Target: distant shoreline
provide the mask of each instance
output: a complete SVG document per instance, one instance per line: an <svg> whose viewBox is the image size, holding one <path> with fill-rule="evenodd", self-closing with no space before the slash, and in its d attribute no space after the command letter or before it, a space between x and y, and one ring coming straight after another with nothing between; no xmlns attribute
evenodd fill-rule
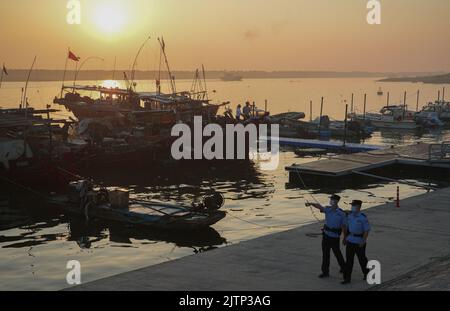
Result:
<svg viewBox="0 0 450 311"><path fill-rule="evenodd" d="M405 77L388 78L384 79L378 81L380 82L409 82L416 83L437 84L450 84L450 74L446 74L442 75L427 76Z"/></svg>
<svg viewBox="0 0 450 311"><path fill-rule="evenodd" d="M380 81L384 82L390 79L405 79L404 76L414 79L413 76L424 75L428 76L437 73L397 73L375 72L346 72L324 71L209 71L205 73L207 79L220 79L226 72L230 73L237 74L245 79L288 79L311 78L370 78L391 77ZM78 81L87 80L111 80L114 75L115 80L124 81L124 70L118 70L114 72L111 70L87 70L79 72ZM62 81L64 70L51 70L41 69L39 70L34 70L31 75L30 81L38 82ZM8 76L4 76L3 82L23 82L27 80L28 70L20 69L11 69ZM136 71L135 76L135 80L154 80L159 74L155 71ZM193 79L195 72L191 71L174 71L173 74L177 80ZM65 81L74 81L75 71L66 71ZM169 75L165 72L161 72L161 79L167 79ZM128 78L130 77L130 73L126 71Z"/></svg>

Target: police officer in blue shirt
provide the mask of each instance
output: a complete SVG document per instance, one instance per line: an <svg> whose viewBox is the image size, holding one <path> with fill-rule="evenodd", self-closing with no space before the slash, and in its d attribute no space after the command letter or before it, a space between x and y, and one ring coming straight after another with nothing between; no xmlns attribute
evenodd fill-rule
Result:
<svg viewBox="0 0 450 311"><path fill-rule="evenodd" d="M330 196L330 206L324 207L319 204L308 203L307 206L312 206L318 209L325 214L325 224L323 229L322 252L323 257L322 262L322 273L318 278L325 278L329 277L330 257L330 252L332 249L341 269L341 273L344 271L345 263L340 247L340 237L346 222L346 214L338 205L341 198L337 195Z"/></svg>
<svg viewBox="0 0 450 311"><path fill-rule="evenodd" d="M366 243L371 229L367 216L360 212L363 202L359 200L354 200L352 203L352 211L348 216L346 225L344 229L344 245L346 245L346 265L344 271L344 280L341 284L347 284L351 283L351 278L354 262L354 256L357 255L365 280L370 270L367 268L368 260L366 256Z"/></svg>

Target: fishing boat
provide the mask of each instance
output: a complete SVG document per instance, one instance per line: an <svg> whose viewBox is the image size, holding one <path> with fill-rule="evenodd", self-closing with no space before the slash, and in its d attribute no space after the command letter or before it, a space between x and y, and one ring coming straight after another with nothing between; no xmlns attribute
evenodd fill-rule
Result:
<svg viewBox="0 0 450 311"><path fill-rule="evenodd" d="M429 118L435 114L436 114L438 118L442 121L446 123L450 123L450 102L442 101L434 101L436 102L431 102L427 105L423 107L421 111L417 114L417 117L421 119Z"/></svg>
<svg viewBox="0 0 450 311"><path fill-rule="evenodd" d="M205 197L202 203L189 206L152 201L148 200L130 199L130 195L128 189L112 188L114 189L99 188L95 188L92 182L88 180L78 180L70 183L66 194L58 195L53 195L47 198L47 203L63 210L69 213L81 216L89 220L93 218L108 221L116 222L128 225L147 227L156 229L173 230L196 230L209 227L220 221L226 216L225 212L220 210L223 206L225 201L222 195L217 193Z"/></svg>
<svg viewBox="0 0 450 311"><path fill-rule="evenodd" d="M392 106L386 106L381 109L379 113L367 113L364 115L354 113L350 115L351 119L361 123L366 123L368 122L376 128L381 129L397 129L412 130L416 130L422 127L415 119L415 112L411 111L408 111L404 105L394 105Z"/></svg>
<svg viewBox="0 0 450 311"><path fill-rule="evenodd" d="M239 82L243 81L243 77L239 75L230 72L226 72L220 79L225 82Z"/></svg>
<svg viewBox="0 0 450 311"><path fill-rule="evenodd" d="M49 118L49 114L56 111L48 109L42 110L36 110L32 108L23 108L19 109L0 109L0 179L28 184L58 181L58 177L54 172L54 168L72 151L66 147L64 142L65 130L68 121Z"/></svg>
<svg viewBox="0 0 450 311"><path fill-rule="evenodd" d="M111 117L119 115L129 115L133 113L143 113L152 114L158 118L153 118L156 123L159 118L161 123L174 122L192 122L195 116L201 116L207 120L211 120L215 118L220 108L229 103L213 104L207 98L200 98L198 93L185 92L181 92L173 94L165 94L158 92L137 92L127 89L109 88L93 86L63 87L67 92L64 97L54 99L55 104L63 105L68 111L72 112L78 120L82 120L90 118L98 118ZM95 91L94 96L81 95L85 92L91 94ZM175 112L176 121L172 117Z"/></svg>
<svg viewBox="0 0 450 311"><path fill-rule="evenodd" d="M346 137L359 139L366 138L370 137L373 131L370 127L361 124L352 120L345 121L331 120L329 116L322 116L322 118L317 118L311 122L302 122L302 127L301 131L304 137L309 138L321 137L342 138Z"/></svg>
<svg viewBox="0 0 450 311"><path fill-rule="evenodd" d="M78 120L90 118L97 118L110 117L138 112L157 115L163 123L172 121L172 114L175 113L176 119L173 123L182 122L193 122L195 116L201 116L206 120L210 121L216 117L219 108L230 103L212 104L207 92L205 71L203 66L203 79L200 78L199 69L194 78L193 88L189 91L177 91L175 78L171 72L166 52L166 45L163 39L158 39L161 46L160 68L163 59L166 65L168 80L170 84L170 93L162 93L161 88L161 69L156 80L156 91L152 92L146 91L138 93L135 79L135 66L140 52L149 39L147 39L138 51L133 64L130 79L124 71L126 88L82 85L76 85L76 79L71 87L63 84L60 97L55 97L54 103L65 106L67 110L71 111ZM153 120L158 122L157 117ZM197 85L200 86L197 92Z"/></svg>

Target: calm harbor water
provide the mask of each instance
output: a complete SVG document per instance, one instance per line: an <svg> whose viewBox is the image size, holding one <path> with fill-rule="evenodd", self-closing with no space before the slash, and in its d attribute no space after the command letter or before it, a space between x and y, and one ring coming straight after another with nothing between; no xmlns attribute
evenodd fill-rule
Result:
<svg viewBox="0 0 450 311"><path fill-rule="evenodd" d="M343 198L343 209L353 199L363 199L366 208L388 202L393 202L397 187L397 183L379 182L363 185L358 189L299 189L288 185L288 175L283 168L287 165L316 160L298 158L292 150L284 149L281 154L281 163L276 171L264 172L250 164L195 167L188 165L179 165L157 168L92 172L92 177L108 186L125 186L131 189L133 195L166 201L189 203L214 189L223 193L227 200L225 208L230 214L210 230L190 236L180 236L159 232L130 228L94 221L87 223L82 219L65 215L37 204L15 205L15 198L1 192L0 197L0 224L15 224L10 229L0 231L0 290L51 290L66 288L66 265L69 260L79 260L82 265L82 281L86 282L128 271L191 255L313 222L322 216L305 207L305 202L313 200L312 195L320 202L327 203L329 194L337 191ZM208 81L208 88L216 101L231 101L233 106L248 100L261 104L267 98L271 112L309 111L309 100L314 100L316 112L321 96L325 97L325 113L342 120L346 101L355 92L355 107L362 108L362 93L368 92L368 110L379 110L385 103L386 97L377 97L376 92L380 85L373 79L309 79L281 80L251 80L239 82ZM378 132L366 143L386 145L410 143L418 141L436 142L450 139L450 131L419 133ZM417 89L421 90L421 105L436 98L440 86L401 83L397 84L382 84L383 90L391 92L391 104L403 98L403 92L408 90L408 102L415 106ZM56 82L30 83L29 102L35 107L45 107L59 91L60 83ZM5 83L0 92L0 107L17 107L20 96L21 83ZM401 197L405 198L427 192L423 188L411 186L401 186ZM428 179L424 176L418 183L446 186L446 183ZM177 89L190 88L191 81L179 81ZM150 89L150 83L143 81L140 85L141 89ZM321 232L318 225L315 233Z"/></svg>

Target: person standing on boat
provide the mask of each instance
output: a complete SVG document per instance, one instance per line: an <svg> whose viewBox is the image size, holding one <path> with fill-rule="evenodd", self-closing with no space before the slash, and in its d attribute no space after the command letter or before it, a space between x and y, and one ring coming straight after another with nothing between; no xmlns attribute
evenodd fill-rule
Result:
<svg viewBox="0 0 450 311"><path fill-rule="evenodd" d="M366 280L367 276L370 271L367 266L368 262L366 255L366 249L367 241L371 228L367 216L361 212L361 209L363 202L359 200L354 200L352 203L352 210L350 215L348 215L346 225L344 229L344 244L346 247L346 265L344 271L344 278L343 285L351 283L351 279L355 254L357 255L364 276L364 280Z"/></svg>
<svg viewBox="0 0 450 311"><path fill-rule="evenodd" d="M251 117L251 109L250 102L247 101L243 109L244 121L246 121L250 119Z"/></svg>
<svg viewBox="0 0 450 311"><path fill-rule="evenodd" d="M242 109L241 111L242 106L240 104L237 106L236 113L236 120L239 122L241 119L242 113Z"/></svg>
<svg viewBox="0 0 450 311"><path fill-rule="evenodd" d="M313 203L308 203L307 206L312 206L318 209L325 214L325 224L323 229L322 252L323 259L322 260L322 273L318 278L329 278L330 258L331 249L332 250L336 258L341 269L340 273L344 273L345 261L340 248L340 237L343 231L343 229L346 223L346 213L338 207L341 197L337 195L330 196L330 206L324 207L322 205Z"/></svg>

